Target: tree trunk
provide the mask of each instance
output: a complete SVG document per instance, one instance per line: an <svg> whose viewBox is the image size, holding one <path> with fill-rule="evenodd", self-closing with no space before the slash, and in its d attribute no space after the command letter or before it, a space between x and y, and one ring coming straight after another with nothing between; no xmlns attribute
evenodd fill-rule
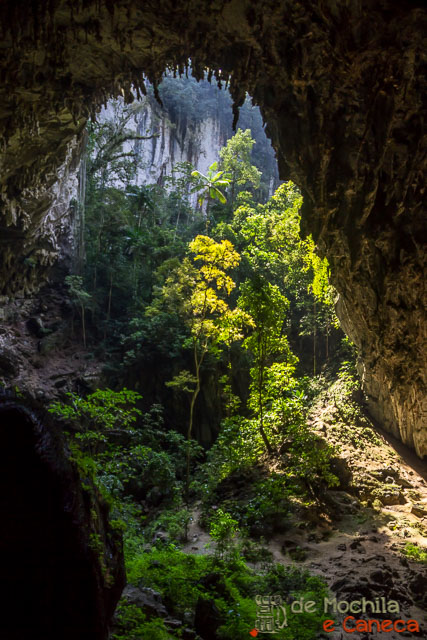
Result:
<svg viewBox="0 0 427 640"><path fill-rule="evenodd" d="M175 242L178 228L179 224L181 209L180 207L178 210L178 212L177 219L174 232L173 241L174 242Z"/></svg>
<svg viewBox="0 0 427 640"><path fill-rule="evenodd" d="M258 386L259 398L259 426L260 432L268 453L270 456L272 453L272 448L264 429L263 418L263 381L265 364L263 355L260 355L259 366L259 382ZM259 339L259 346L260 350L262 349L261 344L261 336Z"/></svg>
<svg viewBox="0 0 427 640"><path fill-rule="evenodd" d="M189 422L187 434L187 451L186 470L185 493L185 502L188 507L189 500L190 467L190 446L193 426L194 414L194 406L200 391L200 367L203 356L199 360L197 352L197 346L195 343L194 348L194 358L196 378L196 387L191 398Z"/></svg>
<svg viewBox="0 0 427 640"><path fill-rule="evenodd" d="M209 225L209 221L210 203L210 198L209 194L207 199L206 216L206 222L205 226L206 230L206 234L208 234Z"/></svg>
<svg viewBox="0 0 427 640"><path fill-rule="evenodd" d="M81 305L82 322L83 342L84 347L86 350L86 336L85 317L85 310L84 305Z"/></svg>
<svg viewBox="0 0 427 640"><path fill-rule="evenodd" d="M108 300L107 315L106 321L104 329L104 341L106 340L107 328L108 323L109 323L111 311L112 293L113 277L113 273L114 272L110 271L110 280L109 293Z"/></svg>
<svg viewBox="0 0 427 640"><path fill-rule="evenodd" d="M316 374L316 349L317 333L316 312L316 301L314 301L314 315L313 322L314 320L313 333L313 376L317 375Z"/></svg>

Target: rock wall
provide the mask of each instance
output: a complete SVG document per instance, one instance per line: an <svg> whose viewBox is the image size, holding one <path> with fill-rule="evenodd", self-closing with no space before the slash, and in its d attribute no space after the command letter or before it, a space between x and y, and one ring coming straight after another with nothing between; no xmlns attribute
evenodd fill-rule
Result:
<svg viewBox="0 0 427 640"><path fill-rule="evenodd" d="M25 167L19 167L15 177L22 186L15 185L14 190L10 192L4 184L1 197L2 203L0 218L0 267L1 273L0 294L4 296L20 294L27 295L38 289L48 276L50 269L60 257L64 260L71 257L74 249L73 221L74 217L72 203L78 196L78 170L81 146L78 136L73 134L64 145L47 147L44 152L49 159L48 164L53 163L45 174L42 168L46 158L40 149L28 150L29 157L40 170L39 177L34 180L30 186L25 186ZM0 161L0 169L6 177L10 169L7 165L8 158L6 154ZM13 144L8 150L9 155L14 153Z"/></svg>
<svg viewBox="0 0 427 640"><path fill-rule="evenodd" d="M0 526L0 547L2 559L2 577L8 587L2 597L3 614L0 621L1 637L10 640L21 640L27 637L39 637L48 640L102 640L108 636L110 622L125 582L121 537L108 526L108 509L98 491L86 476L82 482L76 465L71 462L59 427L38 408L25 406L21 400L0 396L0 443L3 458L0 467L0 504L3 515Z"/></svg>
<svg viewBox="0 0 427 640"><path fill-rule="evenodd" d="M179 163L188 163L205 175L212 163L219 160L221 149L234 134L232 127L232 100L228 91L206 81L197 82L190 76L173 79L169 74L159 87L162 106L155 100L150 86L148 95L130 105L126 105L123 98L109 101L106 107L102 108L97 118L100 123L124 123L126 131L144 139L127 140L122 147L124 153L134 154L134 164L135 174L130 177L131 182L138 185L159 183L167 187L167 176L178 178L184 174L179 167ZM239 113L239 127L244 130L250 128L255 143L252 149L252 162L263 172L259 197L269 199L280 183L275 153L265 133L259 108L251 104L251 99L247 98ZM188 193L188 201L193 207L197 207L198 193ZM120 187L126 186L117 174L114 180L109 172L109 181Z"/></svg>
<svg viewBox="0 0 427 640"><path fill-rule="evenodd" d="M195 168L203 173L207 173L208 167L219 158L219 151L225 144L228 138L226 129L220 119L210 117L200 122L191 124L184 131L180 130L179 123L171 121L168 112L159 108L153 108L151 101L143 98L142 107L137 109L128 128L140 136L153 136L147 140L127 141L123 146L123 152L127 153L132 152L136 154L136 172L132 182L138 185L162 183L165 177L180 174L173 168L177 163L190 162ZM110 102L102 109L98 117L100 122L117 118L118 113L127 107L120 101ZM197 202L197 193L190 195L190 203L195 206ZM121 181L116 180L117 186L125 186Z"/></svg>
<svg viewBox="0 0 427 640"><path fill-rule="evenodd" d="M132 82L136 92L143 91L142 71L155 86L166 67L182 70L190 57L194 75L200 77L205 67L220 83L228 80L236 106L242 103L246 90L256 99L268 124L267 130L278 153L281 179L292 178L302 189L305 201L302 221L331 263L332 279L341 296L339 312L346 330L359 347L364 369L364 379L372 413L421 455L427 455L425 337L425 172L426 164L425 109L426 11L418 0L358 0L348 3L335 2L229 0L212 4L209 0L138 2L134 0L87 0L77 3L60 0L43 0L28 7L22 2L7 0L0 7L1 46L0 131L2 136L0 225L3 235L0 271L3 291L13 292L44 276L46 257L37 253L46 243L49 257L57 252L54 225L44 223L50 209L52 187L66 161L69 146L83 128L88 114L114 94L132 101ZM25 261L33 255L36 262L30 279Z"/></svg>

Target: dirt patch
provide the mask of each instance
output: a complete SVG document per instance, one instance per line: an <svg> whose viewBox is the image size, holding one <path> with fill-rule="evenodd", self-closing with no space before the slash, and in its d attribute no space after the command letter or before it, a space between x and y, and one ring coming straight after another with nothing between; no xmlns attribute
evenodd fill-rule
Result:
<svg viewBox="0 0 427 640"><path fill-rule="evenodd" d="M410 543L427 550L427 500L426 465L401 443L395 443L369 423L352 426L352 439L347 437L349 426L338 423L329 405L314 409L311 418L312 427L321 436L337 446L336 466L342 484L326 493L324 508L308 509L295 505L287 531L270 539L266 545L275 562L290 566L296 564L325 579L330 589L332 604L328 604L330 619L336 620L335 631L323 635L334 640L362 639L395 640L402 638L427 638L427 566L405 556L405 547ZM346 633L342 628L343 619L353 612L341 613L333 609L334 597L339 601L352 602L364 599L375 604L374 612L368 604L366 613L355 615L355 619L398 620L417 620L421 629L419 635L411 631L361 632ZM213 553L214 546L208 534L199 526L200 508L193 513L188 542L182 550L188 553ZM392 600L398 605L399 612L386 610Z"/></svg>
<svg viewBox="0 0 427 640"><path fill-rule="evenodd" d="M312 427L339 448L337 463L344 472L339 490L328 491L327 502L330 508L323 514L319 513L319 522L297 522L285 536L276 537L268 543L276 562L291 564L299 556L299 565L325 578L336 600L352 602L363 598L381 605L394 600L399 606L399 613L368 612L354 617L366 619L417 620L421 629L419 634L409 631L399 632L393 631L356 634L356 637L395 640L399 638L427 637L427 566L406 557L405 550L409 542L427 551L427 466L404 445L387 436L372 424L362 426L363 432L358 434L356 425L352 441L345 437L346 433L331 416L330 406L315 410L312 416ZM324 636L337 640L354 638L355 634L338 631ZM339 620L352 613L334 614L331 608L331 619Z"/></svg>

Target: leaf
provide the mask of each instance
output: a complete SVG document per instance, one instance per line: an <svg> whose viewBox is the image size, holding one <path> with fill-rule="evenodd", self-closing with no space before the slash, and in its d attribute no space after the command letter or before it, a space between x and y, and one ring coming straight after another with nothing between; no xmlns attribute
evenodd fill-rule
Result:
<svg viewBox="0 0 427 640"><path fill-rule="evenodd" d="M218 171L211 179L211 181L217 183L217 182L219 179L224 173L224 171Z"/></svg>
<svg viewBox="0 0 427 640"><path fill-rule="evenodd" d="M216 190L218 200L223 204L227 203L226 202L226 198L223 193L218 190Z"/></svg>
<svg viewBox="0 0 427 640"><path fill-rule="evenodd" d="M187 370L183 370L178 374L171 380L165 383L168 388L177 389L189 393L193 393L195 386L197 382L197 378Z"/></svg>

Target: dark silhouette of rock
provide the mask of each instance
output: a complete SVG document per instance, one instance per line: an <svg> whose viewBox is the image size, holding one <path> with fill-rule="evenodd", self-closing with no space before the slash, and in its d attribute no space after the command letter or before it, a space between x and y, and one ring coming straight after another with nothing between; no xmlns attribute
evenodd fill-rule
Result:
<svg viewBox="0 0 427 640"><path fill-rule="evenodd" d="M0 449L2 458L0 466L0 567L3 589L0 625L0 637L9 640L22 640L27 637L42 638L46 640L102 640L107 637L110 621L124 585L124 572L121 540L108 526L108 510L97 490L86 478L86 489L83 489L77 469L68 459L63 438L49 415L41 417L37 412L26 407L18 400L0 397Z"/></svg>

